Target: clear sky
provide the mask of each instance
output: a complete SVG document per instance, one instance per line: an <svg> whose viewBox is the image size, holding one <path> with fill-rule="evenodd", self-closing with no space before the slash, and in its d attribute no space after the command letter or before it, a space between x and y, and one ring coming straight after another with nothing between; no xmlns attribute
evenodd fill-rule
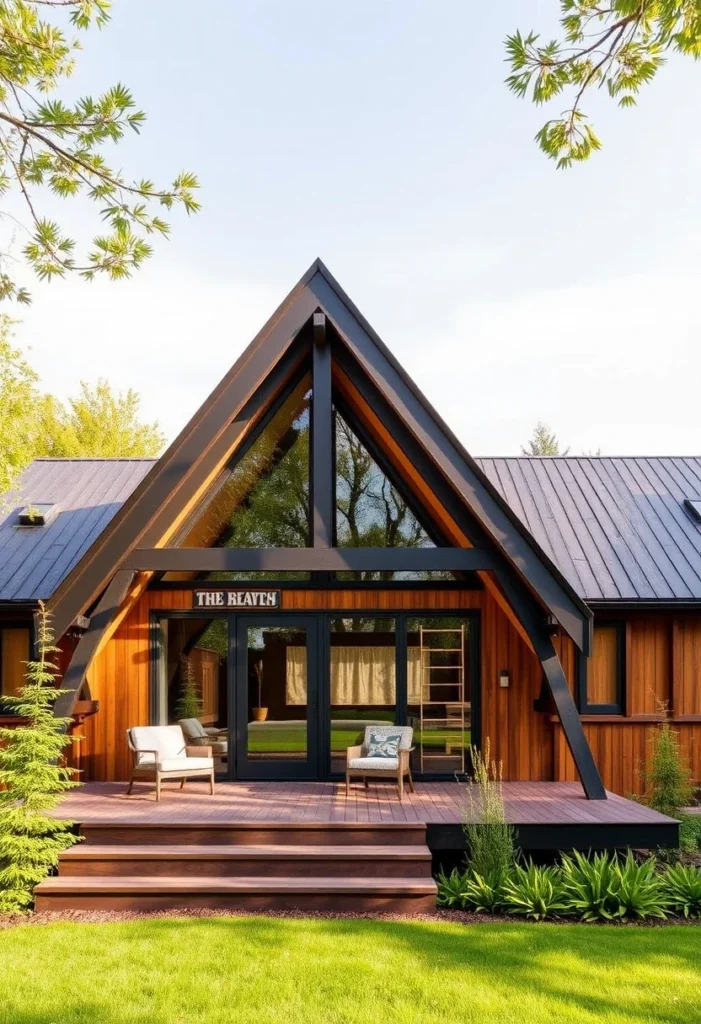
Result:
<svg viewBox="0 0 701 1024"><path fill-rule="evenodd" d="M633 111L620 111L602 95L588 102L605 149L586 165L558 173L531 140L547 113L513 97L504 86L503 40L508 30L553 25L557 0L505 0L480 5L459 0L256 0L209 0L198 5L177 0L115 0L113 20L105 30L87 35L71 91L92 93L124 80L148 115L147 125L119 154L124 171L166 183L183 167L201 176L203 212L195 218L174 215L172 241L159 243L151 263L128 283L33 283L34 301L16 332L48 389L65 396L98 376L142 392L144 416L157 419L172 439L316 255L321 257L463 442L476 455L517 453L538 419L546 420L574 453L601 448L605 454L701 454L701 312L700 65L674 56ZM84 223L85 207L65 202L51 212Z"/></svg>

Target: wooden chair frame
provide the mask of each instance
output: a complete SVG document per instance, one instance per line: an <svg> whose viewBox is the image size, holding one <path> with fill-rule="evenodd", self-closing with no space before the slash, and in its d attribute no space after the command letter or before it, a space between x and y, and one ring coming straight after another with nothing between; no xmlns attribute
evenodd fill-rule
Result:
<svg viewBox="0 0 701 1024"><path fill-rule="evenodd" d="M350 797L350 782L352 777L364 778L364 788L368 789L368 779L378 780L387 778L396 780L399 801L403 801L404 785L404 777L408 777L409 791L414 793L415 789L411 771L410 756L416 747L398 750L399 763L397 768L363 770L349 767L351 760L363 756L364 744L347 748L346 763L346 797Z"/></svg>
<svg viewBox="0 0 701 1024"><path fill-rule="evenodd" d="M214 765L209 769L198 768L189 770L185 768L163 772L158 769L158 763L159 751L148 749L137 749L132 742L131 729L127 729L127 741L133 760L131 776L126 795L131 795L133 787L135 781L156 781L156 801L160 802L161 790L161 781L171 779L181 779L180 789L183 790L186 779L200 777L209 778L210 786L210 795L214 795ZM212 748L203 746L185 746L185 757L207 757L212 758ZM138 760L142 754L151 754L155 757L153 762L145 762Z"/></svg>

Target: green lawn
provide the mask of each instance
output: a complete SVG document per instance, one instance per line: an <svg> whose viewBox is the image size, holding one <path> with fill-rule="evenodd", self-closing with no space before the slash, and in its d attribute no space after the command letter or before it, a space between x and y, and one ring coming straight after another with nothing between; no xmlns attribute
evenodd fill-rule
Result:
<svg viewBox="0 0 701 1024"><path fill-rule="evenodd" d="M153 919L111 924L63 923L21 926L0 931L0 1021L4 1024L146 1024L375 1024L462 1024L466 1022L537 1024L582 1022L684 1024L701 1020L699 979L701 928L678 926L655 928L507 924L470 926L441 922L253 918Z"/></svg>

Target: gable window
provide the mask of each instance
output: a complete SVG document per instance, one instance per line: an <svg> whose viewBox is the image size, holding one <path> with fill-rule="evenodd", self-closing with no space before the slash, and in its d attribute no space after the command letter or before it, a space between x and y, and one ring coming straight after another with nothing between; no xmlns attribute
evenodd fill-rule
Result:
<svg viewBox="0 0 701 1024"><path fill-rule="evenodd" d="M2 699L7 696L16 696L24 684L26 663L30 658L30 645L31 635L29 627L19 626L2 626L0 630L0 714L13 714L15 710Z"/></svg>
<svg viewBox="0 0 701 1024"><path fill-rule="evenodd" d="M589 658L580 662L579 685L579 698L581 713L624 714L625 702L625 622L606 622L594 626L592 654Z"/></svg>
<svg viewBox="0 0 701 1024"><path fill-rule="evenodd" d="M307 374L282 403L241 457L234 459L217 480L208 497L190 518L177 544L186 547L254 548L308 547L310 536L309 481L309 441L311 381ZM281 573L223 571L197 574L200 579L226 581L279 578ZM194 574L171 572L164 576L165 581L192 578ZM287 579L306 579L308 573L287 573Z"/></svg>
<svg viewBox="0 0 701 1024"><path fill-rule="evenodd" d="M335 429L335 485L336 543L338 547L367 548L420 548L435 547L435 543L419 521L406 498L389 478L343 415L336 408L334 417ZM403 571L369 572L338 572L335 577L340 580L354 579L367 581L450 580L454 578L453 573L439 571L423 572Z"/></svg>

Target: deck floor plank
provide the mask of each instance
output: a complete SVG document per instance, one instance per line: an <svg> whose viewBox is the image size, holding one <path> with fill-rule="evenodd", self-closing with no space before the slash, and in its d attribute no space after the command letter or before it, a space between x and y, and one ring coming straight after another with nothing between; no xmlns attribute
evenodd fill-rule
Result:
<svg viewBox="0 0 701 1024"><path fill-rule="evenodd" d="M178 786L165 785L160 803L156 803L154 786L138 784L132 796L127 796L125 783L90 783L67 795L55 813L60 817L81 822L141 823L183 823L308 822L461 824L470 807L463 784L454 782L417 782L414 795L406 789L401 804L394 786L387 782L370 783L368 791L355 782L347 799L343 782L219 782L212 797L203 782L191 781L182 792ZM648 808L612 793L606 801L587 801L578 783L526 782L504 782L503 787L507 818L513 824L658 824L667 820Z"/></svg>

